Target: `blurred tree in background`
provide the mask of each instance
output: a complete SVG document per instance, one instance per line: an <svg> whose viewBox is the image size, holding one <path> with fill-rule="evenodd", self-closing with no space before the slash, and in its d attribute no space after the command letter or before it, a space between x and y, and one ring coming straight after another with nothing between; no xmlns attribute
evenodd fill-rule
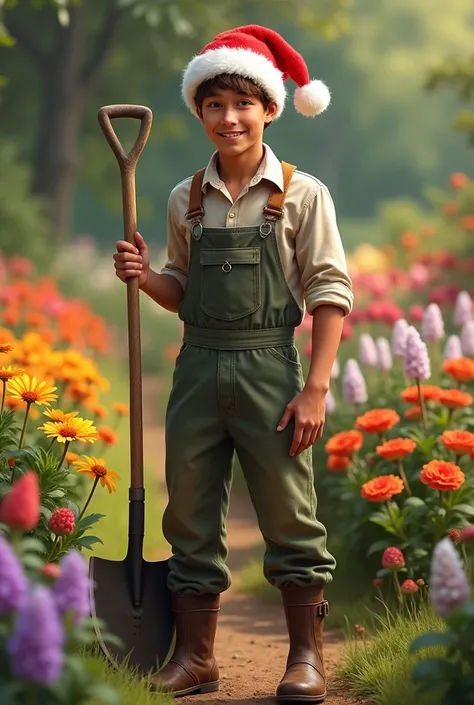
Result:
<svg viewBox="0 0 474 705"><path fill-rule="evenodd" d="M427 78L426 85L427 89L433 91L438 89L447 88L452 90L463 104L468 104L474 100L474 55L466 59L448 58L443 63L439 64L430 70ZM474 108L463 108L458 114L453 124L453 128L458 131L467 133L468 143L474 147Z"/></svg>

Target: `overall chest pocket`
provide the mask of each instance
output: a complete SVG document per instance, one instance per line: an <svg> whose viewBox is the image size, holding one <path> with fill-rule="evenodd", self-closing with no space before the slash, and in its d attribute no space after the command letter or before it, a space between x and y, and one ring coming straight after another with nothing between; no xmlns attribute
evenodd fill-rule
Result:
<svg viewBox="0 0 474 705"><path fill-rule="evenodd" d="M233 321L249 315L257 310L261 304L260 279L260 249L256 247L241 248L202 249L200 253L201 275L200 306L205 313L214 318L227 321Z"/></svg>

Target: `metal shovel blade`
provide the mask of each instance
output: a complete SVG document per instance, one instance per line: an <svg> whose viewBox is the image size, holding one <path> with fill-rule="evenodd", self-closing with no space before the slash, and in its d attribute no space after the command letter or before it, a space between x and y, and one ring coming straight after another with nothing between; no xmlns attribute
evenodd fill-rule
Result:
<svg viewBox="0 0 474 705"><path fill-rule="evenodd" d="M139 607L134 606L132 599L130 565L128 560L116 561L99 558L91 558L89 570L91 581L91 610L100 647L112 666L116 667L126 659L129 666L137 669L144 675L159 670L167 658L171 649L174 633L170 594L167 585L168 566L167 561L150 562L142 559L142 596ZM105 630L120 640L122 645L105 643L96 619L105 623Z"/></svg>

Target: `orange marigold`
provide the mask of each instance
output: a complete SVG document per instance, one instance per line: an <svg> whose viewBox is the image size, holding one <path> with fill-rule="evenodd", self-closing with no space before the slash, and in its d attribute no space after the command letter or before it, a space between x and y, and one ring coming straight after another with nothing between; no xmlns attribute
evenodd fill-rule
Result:
<svg viewBox="0 0 474 705"><path fill-rule="evenodd" d="M441 440L445 447L452 451L457 455L470 455L474 450L474 433L462 430L449 430L442 433Z"/></svg>
<svg viewBox="0 0 474 705"><path fill-rule="evenodd" d="M328 454L340 457L350 456L361 448L363 444L363 434L355 430L350 430L337 433L328 440L325 446L325 450Z"/></svg>
<svg viewBox="0 0 474 705"><path fill-rule="evenodd" d="M413 420L421 419L422 417L422 411L421 407L417 406L414 406L404 412L404 417L408 419Z"/></svg>
<svg viewBox="0 0 474 705"><path fill-rule="evenodd" d="M102 426L97 429L98 438L105 444L108 445L113 445L118 443L119 438L117 433L112 429L106 426Z"/></svg>
<svg viewBox="0 0 474 705"><path fill-rule="evenodd" d="M456 172L451 175L449 181L452 188L455 189L463 189L469 183L469 179L467 175L461 172Z"/></svg>
<svg viewBox="0 0 474 705"><path fill-rule="evenodd" d="M394 410L387 408L368 410L367 412L356 418L356 427L359 429L368 433L383 433L391 428L400 421L400 417Z"/></svg>
<svg viewBox="0 0 474 705"><path fill-rule="evenodd" d="M440 391L440 387L435 385L420 385L420 390L423 400L428 401L436 401L439 399ZM401 392L401 397L406 403L415 404L419 404L419 397L417 385L415 385L408 387Z"/></svg>
<svg viewBox="0 0 474 705"><path fill-rule="evenodd" d="M392 474L377 477L363 484L361 488L361 496L366 499L373 502L384 502L390 500L393 496L402 492L404 488L404 483L400 478Z"/></svg>
<svg viewBox="0 0 474 705"><path fill-rule="evenodd" d="M458 382L466 382L474 379L474 360L466 357L447 359L443 361L442 366L443 371L445 372Z"/></svg>
<svg viewBox="0 0 474 705"><path fill-rule="evenodd" d="M333 472L337 472L346 470L351 463L350 457L345 456L329 455L327 462L327 469Z"/></svg>
<svg viewBox="0 0 474 705"><path fill-rule="evenodd" d="M440 403L448 408L453 409L469 406L474 402L474 398L470 393L457 389L441 389L439 399Z"/></svg>
<svg viewBox="0 0 474 705"><path fill-rule="evenodd" d="M416 448L416 444L413 440L406 438L393 438L376 447L376 452L385 459L393 461L398 460L413 452Z"/></svg>
<svg viewBox="0 0 474 705"><path fill-rule="evenodd" d="M433 460L423 466L420 476L420 480L426 485L435 490L446 491L453 491L462 486L465 480L465 475L457 465L450 462L439 460Z"/></svg>

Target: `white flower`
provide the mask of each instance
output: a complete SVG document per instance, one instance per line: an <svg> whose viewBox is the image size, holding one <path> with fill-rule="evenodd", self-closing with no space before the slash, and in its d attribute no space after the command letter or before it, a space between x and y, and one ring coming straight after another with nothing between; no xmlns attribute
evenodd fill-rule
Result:
<svg viewBox="0 0 474 705"><path fill-rule="evenodd" d="M437 544L434 550L431 567L430 594L433 607L437 614L443 618L455 609L468 601L470 597L470 586L466 575L463 569L461 560L457 551L452 542L449 538L445 538Z"/></svg>

